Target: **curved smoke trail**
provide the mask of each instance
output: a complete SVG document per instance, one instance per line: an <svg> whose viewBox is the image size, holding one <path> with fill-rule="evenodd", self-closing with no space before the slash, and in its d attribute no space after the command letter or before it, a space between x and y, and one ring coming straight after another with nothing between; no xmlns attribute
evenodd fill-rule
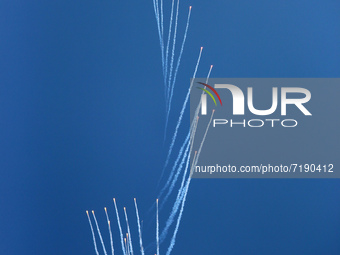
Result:
<svg viewBox="0 0 340 255"><path fill-rule="evenodd" d="M194 158L191 170L190 176L188 177L186 186L184 190L182 190L183 192L183 197L181 202L181 208L177 221L174 233L171 240L170 245L167 251L166 255L170 255L171 252L175 244L177 234L180 223L182 216L186 199L188 192L189 187L191 179L191 174L198 161L200 153L207 135L214 113L214 109L207 127L198 152L196 157L194 157Z"/></svg>
<svg viewBox="0 0 340 255"><path fill-rule="evenodd" d="M186 27L183 40L182 43L180 53L177 62L175 70L174 77L172 83L172 85L170 86L170 80L169 82L169 86L170 88L171 86L171 90L169 98L169 102L168 104L169 106L167 107L166 126L167 127L169 117L170 113L172 100L174 88L176 81L177 75L181 60L184 49L184 46L185 44L188 31L190 19L191 13L191 5L189 8L189 12L187 20Z"/></svg>
<svg viewBox="0 0 340 255"><path fill-rule="evenodd" d="M165 71L164 80L164 84L166 84L167 77L168 73L168 65L169 47L170 41L172 29L173 18L174 4L174 0L172 0L171 10L169 26L168 36L166 49L165 60Z"/></svg>
<svg viewBox="0 0 340 255"><path fill-rule="evenodd" d="M175 51L176 42L177 32L178 23L179 7L179 0L177 0L177 4L176 11L175 21L174 36L172 46L172 51L170 65L169 75L167 91L167 102L166 102L168 105L167 110L169 107L169 97L171 82L173 66Z"/></svg>
<svg viewBox="0 0 340 255"><path fill-rule="evenodd" d="M172 193L179 179L182 178L174 204L162 230L160 236L159 213L159 202L157 198L156 203L156 249L157 255L160 255L160 243L164 241L172 225L176 220L176 225L167 250L166 255L170 255L175 243L185 204L191 179L192 171L198 161L214 112L213 112L199 149L195 154L190 168L190 157L193 146L196 131L198 123L198 114L201 104L199 104L196 109L193 121L190 127L189 132L181 146L173 166L172 167L168 178L164 186L160 192L160 197L166 193L162 202L161 207L165 204ZM174 70L175 53L177 34L179 7L179 0L177 0L176 13L173 38L171 51L170 68L169 65L169 55L174 9L174 0L172 0L172 4L170 18L170 22L167 41L166 50L164 50L164 25L163 0L153 0L154 10L157 23L157 27L162 56L162 64L166 102L166 126L167 128L170 112L174 89L188 31L191 13L191 6L189 9L184 35L176 65ZM177 137L188 102L189 96L197 73L201 58L203 47L201 47L191 82L178 118L161 175L161 179L169 163ZM115 199L113 199L116 213L123 254L126 255L133 255L133 247L129 223L126 208L124 210L127 227L127 233L124 239L118 211ZM142 234L136 198L135 205L137 220L141 254L144 255L144 250L142 240ZM109 217L106 208L105 209L110 236L112 255L114 254L113 241ZM93 215L101 243L103 247L104 254L107 255L103 240L100 231L94 212ZM99 255L96 242L95 235L90 218L87 212L89 222L92 234L96 254ZM211 71L212 67L211 65L207 78L207 84Z"/></svg>
<svg viewBox="0 0 340 255"><path fill-rule="evenodd" d="M194 80L196 76L197 71L200 61L203 48L204 47L201 47L195 69L193 76L192 81L189 88L184 102L178 119L174 134L173 135L172 139L167 156L163 170L166 168L169 162L170 157L176 140L179 127L182 121L182 120L186 107L189 97L190 93Z"/></svg>

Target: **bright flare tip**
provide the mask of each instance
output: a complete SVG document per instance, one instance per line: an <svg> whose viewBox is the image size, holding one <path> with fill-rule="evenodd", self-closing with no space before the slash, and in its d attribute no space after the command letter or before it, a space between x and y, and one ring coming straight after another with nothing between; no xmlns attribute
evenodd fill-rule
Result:
<svg viewBox="0 0 340 255"><path fill-rule="evenodd" d="M189 8L191 11L192 7L192 6L190 6Z"/></svg>
<svg viewBox="0 0 340 255"><path fill-rule="evenodd" d="M92 210L93 215L94 214L94 210Z"/></svg>
<svg viewBox="0 0 340 255"><path fill-rule="evenodd" d="M104 210L107 211L107 209L108 208L104 207Z"/></svg>

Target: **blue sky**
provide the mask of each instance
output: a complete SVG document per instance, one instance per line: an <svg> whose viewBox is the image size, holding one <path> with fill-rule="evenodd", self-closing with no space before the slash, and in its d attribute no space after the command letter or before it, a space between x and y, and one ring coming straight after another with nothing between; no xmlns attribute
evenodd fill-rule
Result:
<svg viewBox="0 0 340 255"><path fill-rule="evenodd" d="M165 115L160 52L152 1L20 1L1 1L0 85L0 170L0 204L0 254L95 254L85 211L95 209L104 232L106 228L103 207L107 206L112 213L112 197L116 197L119 205L133 208L133 198L138 197L141 214L147 223L154 220L147 212L157 195L157 184L167 149L163 142ZM340 71L340 1L224 1L181 1L179 34L181 39L189 5L193 6L189 33L177 82L168 132L172 133L176 119L184 98L200 47L204 47L198 77L205 77L211 64L215 65L211 77L339 77ZM174 254L340 254L340 221L340 186L338 180L193 180L175 248ZM150 241L154 231L152 227L145 227L146 236ZM170 2L166 1L165 8L169 10Z"/></svg>

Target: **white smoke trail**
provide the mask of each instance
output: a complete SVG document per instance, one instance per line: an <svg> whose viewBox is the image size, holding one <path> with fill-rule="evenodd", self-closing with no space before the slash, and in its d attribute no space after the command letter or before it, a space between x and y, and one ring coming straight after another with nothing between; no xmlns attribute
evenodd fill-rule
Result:
<svg viewBox="0 0 340 255"><path fill-rule="evenodd" d="M163 29L164 31L163 16L163 0L160 0L160 17L161 33L161 53L162 59L163 73L163 77L165 73L165 69L164 54L164 33ZM157 2L158 4L158 0L157 0Z"/></svg>
<svg viewBox="0 0 340 255"><path fill-rule="evenodd" d="M99 235L103 250L104 254L107 255L106 249L104 244L100 230L98 224L94 211L92 209L92 212L95 222L97 228L98 234Z"/></svg>
<svg viewBox="0 0 340 255"><path fill-rule="evenodd" d="M157 25L159 38L161 51L162 61L162 66L163 76L165 72L164 67L164 47L162 35L161 28L160 16L158 0L153 0L155 14ZM165 89L166 91L166 88Z"/></svg>
<svg viewBox="0 0 340 255"><path fill-rule="evenodd" d="M159 37L160 45L161 52L163 52L162 48L162 44L160 28L159 13L158 4L158 0L153 0L153 4L154 10L157 26L158 33ZM167 93L166 83L164 79L164 93L166 100L167 98L166 91ZM162 66L163 76L164 74L164 68L163 57L162 59Z"/></svg>
<svg viewBox="0 0 340 255"><path fill-rule="evenodd" d="M187 142L187 144L184 155L182 158L181 162L172 181L168 191L165 196L164 199L164 201L167 201L177 181L179 174L180 176L181 171L183 168L183 166L186 161L185 159L189 156L188 155L190 147L190 142ZM162 207L164 204L165 203L162 203Z"/></svg>
<svg viewBox="0 0 340 255"><path fill-rule="evenodd" d="M186 158L186 163L185 170L183 174L183 176L180 188L178 189L177 198L176 196L175 202L172 208L169 218L167 219L165 227L162 232L161 237L161 239L163 242L168 233L168 231L174 221L176 215L183 197L183 193L184 185L186 178L190 161L191 148L190 146L190 151L189 155L185 155L182 160L183 162ZM196 133L197 125L196 126L192 131L195 133ZM194 156L194 160L193 163L195 160L197 151L196 151ZM189 143L187 148L189 148L190 144Z"/></svg>
<svg viewBox="0 0 340 255"><path fill-rule="evenodd" d="M193 119L193 124L192 122L191 130L193 130L193 125L196 125L194 129L194 133L193 131L190 138L191 140L191 148L192 148L194 141L197 128L199 118L198 116L198 112L201 105L201 100L197 107L195 111L195 113ZM206 81L205 83L207 84L210 77L213 66L214 65L211 65L208 72L207 76ZM202 91L202 94L206 92ZM196 124L194 124L195 123L194 119L195 121L196 119ZM191 150L190 153L191 155Z"/></svg>
<svg viewBox="0 0 340 255"><path fill-rule="evenodd" d="M123 254L126 255L126 250L124 245L124 241L121 225L118 211L115 199L114 197L113 200L115 208L117 219L120 235L122 248Z"/></svg>
<svg viewBox="0 0 340 255"><path fill-rule="evenodd" d="M199 57L196 66L193 78L184 103L180 114L179 120L178 120L174 135L171 143L170 146L167 158L164 166L162 172L160 179L161 180L165 171L165 169L168 163L176 138L179 126L181 122L184 112L190 93L194 80L197 70L201 55L203 47L201 47L201 49ZM185 146L185 141L180 150L180 152L176 160L167 182L165 186L163 188L161 192L161 195L168 186L171 180L177 165L176 163L180 156L181 156L181 152L184 146ZM199 104L195 112L195 114L194 119L197 119L198 122L198 113L200 104ZM211 64L206 81L207 82L210 76L211 72L213 66ZM194 130L193 129L193 125L195 125L195 121L193 121L192 126L191 124L190 130ZM191 139L192 143L195 139ZM165 198L163 204L164 204L166 200ZM195 131L197 129L195 128L194 128Z"/></svg>
<svg viewBox="0 0 340 255"><path fill-rule="evenodd" d="M187 35L191 12L191 8L190 6L184 37L181 48L174 75L173 76L174 55L176 44L177 29L179 6L179 0L178 0L177 5L174 36L169 76L168 78L168 65L169 47L170 43L173 18L174 0L172 0L172 6L166 54L165 57L164 45L163 0L161 0L160 7L159 6L159 0L153 0L160 42L162 57L163 72L165 83L164 85L167 92L168 105L166 122L168 122L172 98L178 70L180 63ZM181 219L190 182L190 173L185 185L184 185L189 167L192 141L191 138L194 138L197 126L197 121L194 132L190 132L184 142L172 170L166 186L171 186L165 200L168 198L168 194L171 193L176 183L181 171L177 171L175 175L174 174L177 166L183 154L183 157L179 169L181 170L185 161L186 161L185 171L183 175L183 179L174 205L175 210L173 209L174 212L173 217L177 214L180 204L182 206L178 217L175 231L172 238L171 243L168 249L167 255L169 255L174 245L179 225ZM199 65L203 47L202 47L197 61L193 77L178 120L167 157L163 171L169 163L170 157L177 137L177 133L182 120L188 99ZM115 207L121 239L123 254L128 255L133 254L133 250L131 236L126 209L125 207L124 210L128 232L125 239L123 236L118 211L115 199L113 199ZM135 199L136 213L137 217L139 236L142 255L144 255L144 249L142 243L142 235L137 204ZM156 235L157 247L157 255L159 255L159 215L158 198L157 201ZM107 255L103 240L100 231L97 220L93 210L92 212L96 224L99 237L102 244L105 255ZM112 234L110 222L106 207L105 209L110 235L112 254L114 253ZM99 255L96 243L95 236L90 218L87 211L88 218L92 233L96 254ZM199 153L194 155L193 165L197 163L207 131L202 141ZM206 84L210 75L211 70L210 68ZM166 81L167 77L169 82L167 87ZM209 125L210 127L211 120L210 119ZM192 126L189 130L192 131Z"/></svg>
<svg viewBox="0 0 340 255"><path fill-rule="evenodd" d="M127 243L127 239L125 238L124 237L125 249L127 251L127 255L130 255L129 250Z"/></svg>
<svg viewBox="0 0 340 255"><path fill-rule="evenodd" d="M181 186L178 191L177 197L173 206L169 217L166 222L166 224L161 234L161 241L163 242L166 237L168 233L168 231L174 221L174 219L176 215L183 197L183 188L186 178L188 168L190 160L190 158L191 157L187 156L186 161L186 165L182 180ZM184 156L183 159L185 159Z"/></svg>
<svg viewBox="0 0 340 255"><path fill-rule="evenodd" d="M199 116L198 118L198 113L200 109L201 104L201 100L197 106L196 110L195 111L194 118L195 120L196 118L198 123ZM211 65L209 71L207 75L206 81L205 83L207 84L210 77L211 72L213 67L213 65ZM197 124L196 125L195 132L192 134L191 139L191 148L192 148L194 141L195 136L197 127ZM202 91L202 95L206 92ZM190 150L190 154L191 156L191 152Z"/></svg>
<svg viewBox="0 0 340 255"><path fill-rule="evenodd" d="M99 253L97 247L95 235L91 221L89 215L88 211L86 211L86 212L88 219L91 230L93 241L96 254L99 255Z"/></svg>
<svg viewBox="0 0 340 255"><path fill-rule="evenodd" d="M201 101L200 101L196 108L194 117L197 117L198 115L198 113L200 109L201 105ZM205 83L207 84L209 80L210 76L213 66L214 65L211 65L207 76L206 81ZM205 90L204 92L203 90L201 95L205 94ZM206 88L206 87L207 86L203 87Z"/></svg>
<svg viewBox="0 0 340 255"><path fill-rule="evenodd" d="M174 218L179 208L181 199L182 199L184 185L186 178L190 160L191 151L195 136L197 128L198 122L198 117L196 117L196 121L193 121L192 125L189 132L192 136L191 141L191 143L188 143L185 154L182 159L181 165L179 170L177 170L176 176L173 181L171 187L169 188L169 192L165 198L166 200L172 191L180 173L181 168L186 158L186 164L180 188L179 188L177 196L169 217L167 220L166 225L162 232L161 236L161 240L164 241L169 229L174 221ZM196 156L196 152L194 158L195 161ZM189 154L188 151L189 147L190 149Z"/></svg>
<svg viewBox="0 0 340 255"><path fill-rule="evenodd" d="M193 85L194 81L200 61L203 48L201 46L197 62L195 68L192 80L185 99L178 119L174 134L173 135L171 143L169 147L169 148L166 160L161 173L161 176L158 183L158 186L164 174L166 168L169 162L170 158L176 139L179 127L181 123L186 107L189 97L191 89Z"/></svg>
<svg viewBox="0 0 340 255"><path fill-rule="evenodd" d="M198 113L201 105L201 101L200 101L195 111L194 119L196 119L196 128L195 126L193 133L192 131L191 140L191 147L192 149L193 147L194 141L197 128L198 122L199 116L198 118ZM206 82L207 84L213 67L213 66L214 65L211 65L207 75ZM202 95L203 94L206 92L202 91ZM190 152L189 155L191 155L191 150L190 148ZM193 130L193 127L191 127L191 130ZM193 122L192 126L194 124Z"/></svg>
<svg viewBox="0 0 340 255"><path fill-rule="evenodd" d="M180 174L184 163L187 156L190 156L191 154L192 145L193 145L197 128L198 122L198 118L197 116L196 121L193 121L192 125L188 134L188 137L190 134L190 138L191 138L187 146L186 150L179 167L176 172L175 176L172 181L171 185L164 199L164 201L166 201L172 192ZM188 150L190 147L189 155L188 154ZM163 206L165 202L162 204ZM184 184L180 185L183 186L183 185ZM183 145L184 147L184 144ZM186 171L185 172L186 174ZM183 184L183 181L182 182Z"/></svg>
<svg viewBox="0 0 340 255"><path fill-rule="evenodd" d="M154 10L156 21L158 23L157 15L156 4L155 0L153 0L153 4Z"/></svg>
<svg viewBox="0 0 340 255"><path fill-rule="evenodd" d="M161 24L161 28L162 42L164 42L164 31L163 16L163 0L160 0L160 8ZM164 48L164 45L163 46Z"/></svg>
<svg viewBox="0 0 340 255"><path fill-rule="evenodd" d="M197 164L201 151L207 135L209 128L211 125L212 120L214 115L215 109L213 109L212 112L212 114L208 124L204 135L200 145L199 149L197 153L197 154L196 158L195 156L193 162L192 167L195 167ZM189 174L192 175L192 172ZM191 179L191 176L190 177Z"/></svg>
<svg viewBox="0 0 340 255"><path fill-rule="evenodd" d="M134 254L133 252L132 241L130 229L129 224L128 218L125 206L124 208L125 217L126 221L127 227L129 237L128 240L128 244L130 247L130 251L132 255Z"/></svg>
<svg viewBox="0 0 340 255"><path fill-rule="evenodd" d="M160 44L161 42L161 33L160 24L159 15L158 0L153 0L154 9L156 21L157 23L157 27L159 36Z"/></svg>
<svg viewBox="0 0 340 255"><path fill-rule="evenodd" d="M175 217L183 199L185 192L184 193L185 185L184 187L185 181L190 177L190 173L187 179L186 177L187 175L188 166L189 168L190 157L188 156L185 170L186 169L182 179L181 186L178 191L177 197L173 206L172 211L166 223L166 227L164 229L162 233L162 237L164 241L170 227L174 221L174 217ZM197 150L194 155L193 162L194 164L197 154Z"/></svg>
<svg viewBox="0 0 340 255"><path fill-rule="evenodd" d="M137 205L136 198L134 198L134 202L136 211L137 221L138 226L139 238L141 253L143 255L144 255L144 249L143 247L142 236L140 222L139 214Z"/></svg>
<svg viewBox="0 0 340 255"><path fill-rule="evenodd" d="M172 152L175 141L177 137L178 130L182 120L186 107L189 97L190 93L194 80L196 76L197 71L200 61L203 48L204 47L201 47L195 69L193 76L192 81L189 88L184 102L180 113L179 119L178 119L174 134L172 138L172 139L167 156L163 171L167 166L169 162L170 157Z"/></svg>
<svg viewBox="0 0 340 255"><path fill-rule="evenodd" d="M156 235L157 251L157 255L159 255L159 217L158 202L158 198L156 201Z"/></svg>
<svg viewBox="0 0 340 255"><path fill-rule="evenodd" d="M181 205L181 209L179 215L177 219L176 227L169 246L167 251L166 255L170 255L171 252L175 244L175 242L181 219L183 212L189 187L191 180L191 176L189 175L187 182L184 188L179 190L180 197L175 203L178 208L180 204ZM192 170L195 166L194 163L196 160L197 151L196 150L193 162L190 173Z"/></svg>
<svg viewBox="0 0 340 255"><path fill-rule="evenodd" d="M214 113L215 110L213 110L210 120L207 127L198 152L196 157L194 157L193 163L191 168L190 175L187 180L187 183L185 188L183 191L183 197L182 201L181 208L175 229L174 233L171 240L170 245L167 251L166 255L170 255L171 252L175 244L177 234L180 223L182 216L186 199L188 192L189 187L191 179L191 175L194 168L195 168L196 164L198 161L199 156L208 132Z"/></svg>
<svg viewBox="0 0 340 255"><path fill-rule="evenodd" d="M215 111L215 108L212 112L212 115L210 120L208 124L208 126L205 133L201 143L198 151L196 160L195 165L197 164L199 158L203 145L204 142L209 128Z"/></svg>
<svg viewBox="0 0 340 255"><path fill-rule="evenodd" d="M171 12L170 17L169 28L167 42L166 48L165 61L165 71L164 80L164 84L166 84L168 72L168 63L169 47L171 35L172 29L173 18L174 6L174 0L172 0Z"/></svg>
<svg viewBox="0 0 340 255"><path fill-rule="evenodd" d="M170 184L171 181L175 171L177 168L177 166L184 151L185 146L189 140L190 136L190 134L188 134L186 138L179 151L179 153L176 159L171 171L168 179L166 183L163 187L159 194L159 197L161 197L166 189L167 189ZM161 177L160 180L162 177L161 175Z"/></svg>
<svg viewBox="0 0 340 255"><path fill-rule="evenodd" d="M161 236L161 240L164 240L168 232L168 231L174 220L174 218L178 210L184 194L183 193L185 187L184 184L186 179L188 167L189 165L190 158L188 155L185 171L182 179L181 186L178 191L177 197L168 220L167 220L165 228L164 228ZM214 110L208 125L200 147L199 152L200 154L205 138L207 133L213 117L214 112ZM196 152L193 161L193 165L195 165L199 156L199 155L196 150ZM189 172L189 177L187 178L190 178L190 174ZM196 129L193 131L196 132Z"/></svg>
<svg viewBox="0 0 340 255"><path fill-rule="evenodd" d="M170 184L178 163L183 153L184 149L185 146L189 139L190 138L193 142L192 136L193 138L192 132L190 136L190 131L189 133L182 145L179 151L179 153L176 159L169 176L167 181L160 192L158 197L161 197ZM158 187L163 177L165 170L165 168L163 168L161 175L158 182ZM194 129L194 125L196 125L196 123L194 120L191 125L190 130L192 130ZM164 203L166 201L163 201L163 205ZM198 116L196 115L195 115L196 117Z"/></svg>
<svg viewBox="0 0 340 255"><path fill-rule="evenodd" d="M170 106L169 105L169 98L171 83L172 74L174 58L176 42L177 32L178 23L179 7L179 0L177 2L176 12L175 21L175 23L174 34L172 46L172 51L170 65L169 75L167 91L168 98L167 103L168 104L167 111ZM167 127L167 122L166 125Z"/></svg>
<svg viewBox="0 0 340 255"><path fill-rule="evenodd" d="M174 165L170 176L167 182L168 185L171 182L171 184L167 193L161 205L161 209L163 207L165 203L168 199L172 192L183 167L184 161L188 154L188 150L190 146L190 150L189 155L191 155L191 151L192 145L193 144L197 128L199 118L197 116L196 121L192 121L191 127L186 139L181 148L181 150L183 150L185 145L187 145L184 156L183 157L179 167L177 169L177 164L179 160L182 155L182 152L178 157ZM172 176L176 171L175 177L172 180ZM190 136L190 140L189 142L189 138Z"/></svg>
<svg viewBox="0 0 340 255"><path fill-rule="evenodd" d="M107 208L105 206L104 208L107 220L109 232L110 237L110 241L111 247L112 255L114 255L114 250L113 241L111 227L109 217L107 212Z"/></svg>
<svg viewBox="0 0 340 255"><path fill-rule="evenodd" d="M207 76L205 84L206 83L207 84L210 77L211 72L213 67L213 65L211 65Z"/></svg>
<svg viewBox="0 0 340 255"><path fill-rule="evenodd" d="M161 237L161 239L163 242L166 237L169 229L173 223L183 197L183 191L185 180L186 180L187 172L189 166L190 158L190 154L185 158L184 156L183 159L184 161L186 158L186 163L185 170L183 174L183 176L180 188L178 189L178 193L173 206L170 214L169 217L166 222L166 225L162 232ZM196 156L196 152L194 157L195 158Z"/></svg>
<svg viewBox="0 0 340 255"><path fill-rule="evenodd" d="M196 121L196 124L194 129L191 133L190 139L191 149L194 143L195 137L195 136L198 124L199 117L198 116L194 119L196 119L195 123ZM190 149L190 153L191 155L191 151Z"/></svg>
<svg viewBox="0 0 340 255"><path fill-rule="evenodd" d="M131 253L130 250L129 246L130 247L129 245L130 241L129 240L129 236L127 232L126 235L127 249L128 255L132 254Z"/></svg>
<svg viewBox="0 0 340 255"><path fill-rule="evenodd" d="M175 70L174 77L172 83L172 85L170 85L170 80L169 83L169 87L171 87L171 89L169 101L168 105L169 105L167 113L167 117L166 119L168 120L170 113L172 100L174 88L177 76L178 71L180 64L185 44L188 31L189 24L190 20L191 12L192 7L190 5L189 10L189 11L187 19L186 27L183 40L182 43L180 53L178 58L177 63Z"/></svg>
<svg viewBox="0 0 340 255"><path fill-rule="evenodd" d="M184 191L184 194L181 205L181 208L175 229L174 233L171 240L170 244L167 251L166 255L170 255L171 252L175 244L177 232L178 232L179 225L181 220L184 208L185 203L186 201L186 197L188 192L187 192L189 187L191 178L189 177L187 184Z"/></svg>

